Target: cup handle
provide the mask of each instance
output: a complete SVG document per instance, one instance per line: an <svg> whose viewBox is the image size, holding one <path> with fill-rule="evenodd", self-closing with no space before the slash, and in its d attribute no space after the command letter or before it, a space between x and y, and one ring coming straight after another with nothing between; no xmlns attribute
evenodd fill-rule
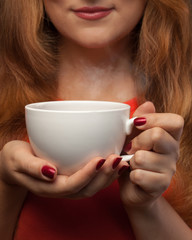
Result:
<svg viewBox="0 0 192 240"><path fill-rule="evenodd" d="M134 124L134 120L136 117L129 119L126 121L126 134L129 135L131 134ZM135 155L133 154L131 155L121 155L122 159L122 161L128 161Z"/></svg>
<svg viewBox="0 0 192 240"><path fill-rule="evenodd" d="M126 134L129 135L131 134L134 124L134 120L138 117L133 117L135 118L131 118L126 121Z"/></svg>
<svg viewBox="0 0 192 240"><path fill-rule="evenodd" d="M122 159L122 161L128 161L135 155L133 154L131 155L121 155Z"/></svg>

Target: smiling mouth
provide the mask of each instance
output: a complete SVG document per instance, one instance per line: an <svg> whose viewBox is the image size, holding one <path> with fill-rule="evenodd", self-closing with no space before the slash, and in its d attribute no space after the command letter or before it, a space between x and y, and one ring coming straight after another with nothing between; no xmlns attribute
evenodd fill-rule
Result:
<svg viewBox="0 0 192 240"><path fill-rule="evenodd" d="M76 14L75 15L83 19L88 20L98 20L103 18L109 15L114 9L115 8L108 8L96 6L94 7L84 7L77 9L76 9L72 11Z"/></svg>

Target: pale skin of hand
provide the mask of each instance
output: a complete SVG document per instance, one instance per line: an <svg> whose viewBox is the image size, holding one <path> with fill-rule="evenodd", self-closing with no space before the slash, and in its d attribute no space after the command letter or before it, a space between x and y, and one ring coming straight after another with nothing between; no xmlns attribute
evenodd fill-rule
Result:
<svg viewBox="0 0 192 240"><path fill-rule="evenodd" d="M0 221L0 235L5 240L11 240L17 223L17 219L28 190L40 196L58 198L71 198L76 199L90 197L100 190L106 187L119 177L120 169L129 167L126 162L119 161L119 156L114 154L109 156L102 165L100 161L104 162L102 157L97 157L93 159L83 168L70 176L58 175L56 171L53 179L48 178L42 174L41 168L44 166L56 167L46 161L35 156L34 155L30 146L27 142L19 141L11 141L5 145L0 154L0 219L4 219L4 221ZM100 167L98 170L98 163Z"/></svg>
<svg viewBox="0 0 192 240"><path fill-rule="evenodd" d="M26 194L28 189L36 194L41 196L56 197L81 198L91 196L101 189L109 185L119 176L118 172L124 166L128 165L124 162L120 162L118 166L114 169L112 167L114 160L119 156L113 155L109 156L103 166L97 171L96 167L101 158L96 158L91 161L82 169L71 176L65 176L57 175L51 180L42 175L41 170L44 165L54 166L44 160L34 156L28 143L20 141L12 141L6 145L1 152L0 159L0 185L2 196L0 197L1 201L0 214L5 220L0 227L0 232L5 240L12 239L12 234L15 228L16 220ZM145 167L137 166L138 161L131 160L132 171L130 175L125 174L120 179L121 197L127 213L136 235L136 239L140 240L145 239L183 239L179 237L184 235L186 239L191 239L191 231L174 211L161 196L162 193L169 184L172 176L174 174L177 155L171 153L168 159L173 163L167 165L165 160L163 161L165 165L164 167L167 171L161 173L166 180L162 183L158 181L151 185L151 178L150 173L153 173L154 169L148 170L149 166ZM157 127L153 127L153 119L157 120L160 116L156 119L152 103L145 103L136 111L135 115L139 117L146 117L147 122L144 126L136 127L142 131L132 142L132 150L128 153L133 153L138 149L139 143L143 146L142 141L146 138L145 134L150 135L148 131ZM168 132L172 138L164 136L166 141L171 142L172 151L176 153L178 146L178 140L175 139L176 135L179 140L182 129L183 120L179 116L180 126L176 130L171 123L172 130ZM141 171L149 173L145 177L145 181L137 182L139 178L137 173L137 178L134 178L134 171ZM170 224L181 231L172 236ZM158 166L161 171L161 167L157 163L162 161L158 158L153 166ZM159 138L156 139L152 146L158 145L157 143ZM168 215L165 222L165 216L161 214L166 212ZM151 146L149 142L146 146ZM147 148L143 150L149 152ZM154 172L159 176L159 172ZM164 125L159 127L163 129ZM169 131L166 128L165 132Z"/></svg>
<svg viewBox="0 0 192 240"><path fill-rule="evenodd" d="M129 173L124 173L119 179L121 198L131 223L137 240L153 240L151 239L162 240L166 239L173 240L192 239L192 235L191 230L177 214L174 210L166 201L162 196L163 192L169 187L172 178L176 170L176 165L179 155L179 141L181 136L184 123L183 118L175 114L171 114L163 113L164 114L155 113L155 109L152 103L146 102L137 109L134 115L146 119L146 123L136 127L139 131L138 135L132 139L130 146L132 148L127 152L135 156L130 160L131 172Z"/></svg>
<svg viewBox="0 0 192 240"><path fill-rule="evenodd" d="M30 146L27 142L19 141L12 141L5 145L5 146L1 152L0 171L0 178L6 183L12 185L18 185L23 187L40 196L61 198L65 197L70 198L79 198L90 197L103 188L109 185L119 176L118 172L123 166L127 166L127 162L120 162L117 167L113 170L113 164L119 156L114 154L109 156L105 161L103 165L100 169L97 169L97 164L104 158L100 157L97 157L91 160L88 164L78 171L70 176L61 175L55 174L53 179L48 178L42 174L41 170L43 166L49 166L56 169L54 165L51 164L47 161L39 158L34 155Z"/></svg>

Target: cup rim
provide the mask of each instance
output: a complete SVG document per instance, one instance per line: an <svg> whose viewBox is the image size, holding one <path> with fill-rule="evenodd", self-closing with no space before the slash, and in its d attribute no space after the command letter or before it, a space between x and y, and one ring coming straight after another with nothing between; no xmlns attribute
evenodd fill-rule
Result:
<svg viewBox="0 0 192 240"><path fill-rule="evenodd" d="M25 110L37 112L41 112L67 113L90 113L97 112L95 113L102 112L109 112L126 110L130 110L130 106L128 104L119 102L111 101L106 101L88 100L64 100L60 101L52 101L38 102L32 103L25 105ZM96 104L101 104L105 103L106 104L110 104L114 105L114 108L110 109L106 109L80 110L64 110L46 109L40 108L41 106L49 104L49 105L56 104L58 105L63 104L69 104L67 103L72 103L76 104L78 103L93 104L98 103Z"/></svg>

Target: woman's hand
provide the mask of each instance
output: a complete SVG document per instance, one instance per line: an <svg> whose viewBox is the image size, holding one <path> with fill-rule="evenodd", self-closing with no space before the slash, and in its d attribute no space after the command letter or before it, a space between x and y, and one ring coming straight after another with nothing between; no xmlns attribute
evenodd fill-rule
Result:
<svg viewBox="0 0 192 240"><path fill-rule="evenodd" d="M176 114L162 113L155 113L154 107L151 102L146 102L137 109L134 115L138 117L135 121L135 127L139 130L139 134L135 137L132 140L128 145L128 154L134 154L134 157L130 161L130 173L125 173L119 178L121 197L123 202L126 207L136 207L149 205L155 201L169 187L172 177L176 170L176 165L179 155L179 141L181 136L184 123L183 118Z"/></svg>
<svg viewBox="0 0 192 240"><path fill-rule="evenodd" d="M39 158L34 155L30 146L27 142L19 141L11 141L5 145L0 154L0 180L4 181L6 184L11 185L23 186L25 188L38 195L48 197L52 197L80 198L89 197L95 194L95 193L111 184L117 177L118 179L120 173L128 167L127 162L122 162L120 157L116 155L110 155L106 160L99 157L93 159L83 168L72 175L71 176L57 175L57 170L54 165L45 160Z"/></svg>

